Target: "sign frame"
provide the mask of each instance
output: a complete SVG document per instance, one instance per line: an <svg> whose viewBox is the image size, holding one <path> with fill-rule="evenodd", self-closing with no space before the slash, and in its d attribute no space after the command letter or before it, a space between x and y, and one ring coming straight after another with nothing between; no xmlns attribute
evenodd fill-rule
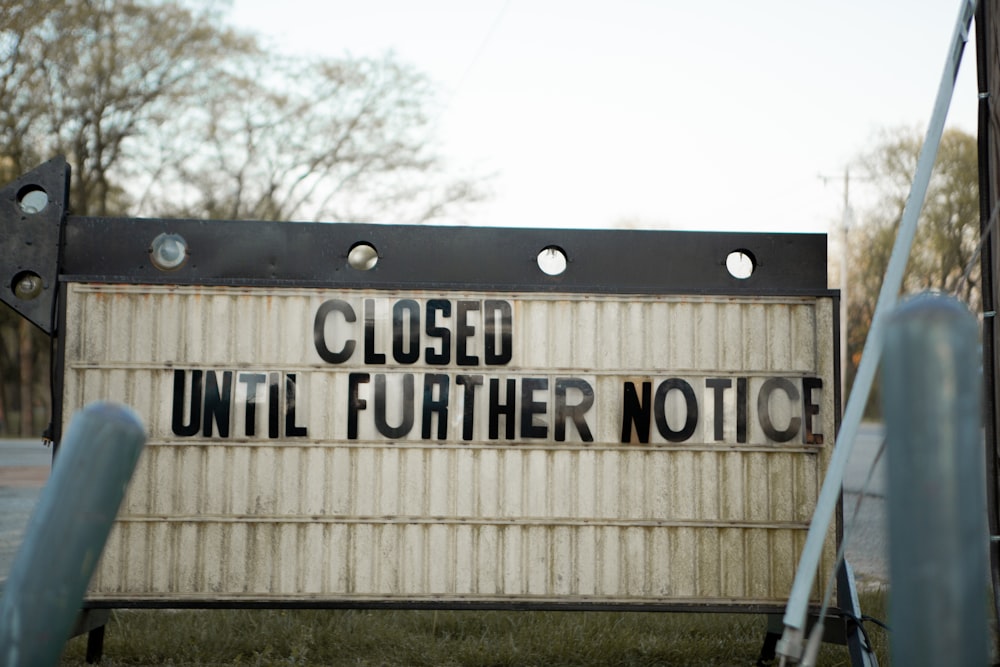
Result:
<svg viewBox="0 0 1000 667"><path fill-rule="evenodd" d="M0 296L55 338L54 438L57 443L68 414L64 414L66 332L77 324L67 319L68 285L78 284L177 286L247 290L414 290L443 293L634 296L641 299L663 295L693 301L729 297L739 300L817 299L831 303L833 375L825 379L834 404L833 425L838 427L840 407L838 292L826 286L826 235L657 231L443 227L342 223L307 223L107 218L91 218L66 215L68 167L57 158L5 188L0 203L4 217L19 220L13 235L45 234L44 242L27 244L40 249L27 265L6 254L0 258L16 274L34 271L45 281L42 296L27 304L14 291L13 274ZM380 600L226 599L88 599L88 608L149 607L250 607L540 609L781 612L783 605L713 601L707 602L576 600L465 601L458 599L405 599ZM159 270L150 259L153 240L166 233L185 240L187 257L177 269ZM33 186L47 192L50 206L40 212L44 225L17 209L20 195ZM568 260L564 271L552 276L538 268L539 253L555 250ZM755 271L747 278L737 278L726 269L726 259L733 252L749 258ZM369 269L352 267L349 254L360 244L375 248L377 263ZM833 445L834 433L827 434L825 448ZM840 542L839 520L834 542Z"/></svg>

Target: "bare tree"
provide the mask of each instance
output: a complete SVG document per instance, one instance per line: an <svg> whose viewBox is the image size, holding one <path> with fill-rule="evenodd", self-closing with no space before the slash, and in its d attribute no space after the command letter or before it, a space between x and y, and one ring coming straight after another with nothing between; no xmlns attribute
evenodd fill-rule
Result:
<svg viewBox="0 0 1000 667"><path fill-rule="evenodd" d="M177 4L151 3L138 0L35 0L30 3L0 0L0 182L6 182L58 153L66 155L74 168L69 207L74 213L103 215L124 212L129 202L124 180L131 151L149 129L170 115L172 106L197 94L204 65L251 52L255 44L220 26L218 12L209 4L197 9ZM6 311L0 318L0 327L16 327L18 334L0 339L16 347L6 355L17 359L21 436L37 432L39 425L33 423L34 407L47 403L48 393L39 389L48 383L48 349L43 334Z"/></svg>
<svg viewBox="0 0 1000 667"><path fill-rule="evenodd" d="M75 213L104 215L121 212L129 203L123 185L129 160L146 133L170 117L177 105L190 104L205 90L205 70L255 51L255 43L220 25L221 15L210 5L196 10L180 4L143 2L139 0L73 0L66 2L41 1L31 4L35 10L2 34L9 46L4 60L7 77L0 82L0 126L8 128L0 152L12 158L12 166L21 170L56 154L65 154L74 168L71 203ZM17 3L1 0L4 13Z"/></svg>
<svg viewBox="0 0 1000 667"><path fill-rule="evenodd" d="M166 211L175 216L237 219L390 221L400 223L417 223L453 215L454 206L480 199L479 181L455 178L446 173L441 159L434 153L428 109L433 105L433 94L427 78L389 56L379 59L350 59L303 62L268 58L244 61L241 71L222 73L203 105L188 110L180 123L166 127L173 137L184 132L191 151L160 163L164 171L148 174L143 210Z"/></svg>
<svg viewBox="0 0 1000 667"><path fill-rule="evenodd" d="M480 195L476 181L449 177L433 148L430 116L433 94L426 78L392 58L301 61L263 52L256 39L225 25L225 4L211 0L0 0L0 182L7 182L54 155L65 154L73 170L70 197L70 212L81 215L143 215L221 218L378 220L416 222L448 216ZM6 311L0 313L0 344L9 346L0 357L17 360L16 369L0 369L0 381L17 376L19 407L30 427L31 406L47 402L48 348L42 334ZM23 329L15 335L2 335L12 327ZM8 415L14 406L0 405Z"/></svg>

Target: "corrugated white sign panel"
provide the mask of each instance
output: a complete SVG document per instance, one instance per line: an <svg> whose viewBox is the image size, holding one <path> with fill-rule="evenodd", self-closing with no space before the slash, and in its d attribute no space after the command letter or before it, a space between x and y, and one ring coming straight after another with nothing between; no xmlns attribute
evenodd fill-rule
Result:
<svg viewBox="0 0 1000 667"><path fill-rule="evenodd" d="M64 416L98 398L126 402L144 417L151 436L87 597L92 601L384 603L642 605L777 606L786 601L835 434L834 301L829 296L676 296L405 290L195 287L69 283L65 293L66 321L80 324L64 332ZM818 581L825 582L835 553L831 534Z"/></svg>

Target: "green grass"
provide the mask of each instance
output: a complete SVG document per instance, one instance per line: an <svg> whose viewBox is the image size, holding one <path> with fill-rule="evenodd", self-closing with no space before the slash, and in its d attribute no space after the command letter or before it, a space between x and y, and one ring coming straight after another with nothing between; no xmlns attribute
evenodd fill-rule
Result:
<svg viewBox="0 0 1000 667"><path fill-rule="evenodd" d="M545 665L582 666L700 665L711 666L754 665L767 630L765 617L745 614L680 614L637 612L572 612L232 610L192 611L135 610L114 612L107 628L102 665L327 665L359 667L378 666L463 666L486 667ZM823 647L819 665L850 665L846 647L830 644ZM85 636L69 641L61 665L84 665ZM868 624L880 665L888 665L888 640L880 629ZM864 597L865 613L884 618L885 595L875 593Z"/></svg>

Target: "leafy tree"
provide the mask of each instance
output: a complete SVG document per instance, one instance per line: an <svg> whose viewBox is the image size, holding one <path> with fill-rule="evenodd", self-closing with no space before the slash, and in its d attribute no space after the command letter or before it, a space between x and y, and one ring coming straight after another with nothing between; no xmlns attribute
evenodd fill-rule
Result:
<svg viewBox="0 0 1000 667"><path fill-rule="evenodd" d="M943 135L903 282L904 294L936 289L964 300L975 313L981 306L980 268L978 260L979 236L979 211L977 139L959 129L947 129ZM852 229L850 246L851 280L848 309L848 380L852 381L859 363L879 292L912 182L923 141L923 135L916 130L897 129L882 133L874 147L859 158L860 173L874 185L877 194L873 204L860 213L858 226ZM868 408L869 416L878 411L877 388L873 389Z"/></svg>
<svg viewBox="0 0 1000 667"><path fill-rule="evenodd" d="M293 60L264 52L256 38L226 26L223 4L207 0L0 0L0 183L9 181L49 158L63 153L73 168L69 212L79 215L134 215L215 218L386 220L396 222L419 222L440 217L479 197L475 181L450 178L430 143L432 90L425 78L391 58L377 59ZM22 413L47 406L47 345L42 334L4 308L0 311L0 424L12 412L9 399L16 394ZM23 419L21 434L37 433L40 426Z"/></svg>

